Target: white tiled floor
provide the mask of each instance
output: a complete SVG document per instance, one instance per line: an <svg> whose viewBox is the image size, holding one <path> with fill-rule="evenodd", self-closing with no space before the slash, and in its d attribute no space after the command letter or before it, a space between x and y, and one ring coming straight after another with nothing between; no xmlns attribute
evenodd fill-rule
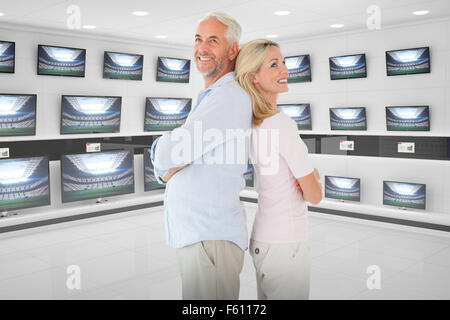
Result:
<svg viewBox="0 0 450 320"><path fill-rule="evenodd" d="M0 235L0 299L181 299L181 284L174 250L165 245L164 219L162 209L156 208L43 228ZM450 233L441 232L311 213L309 218L311 258L311 299L450 299ZM250 257L247 253L241 277L240 299L256 299L256 284L253 265ZM68 290L67 285L68 277L67 266L77 265L81 271L81 290ZM381 273L381 290L368 290L367 281L370 276L366 269L372 265L379 266ZM248 208L248 224L250 228L254 217L254 209Z"/></svg>

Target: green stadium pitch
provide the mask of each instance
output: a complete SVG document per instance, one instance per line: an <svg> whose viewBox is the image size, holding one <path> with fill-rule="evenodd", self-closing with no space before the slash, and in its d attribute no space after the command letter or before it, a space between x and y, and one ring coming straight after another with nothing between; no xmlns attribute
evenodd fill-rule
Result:
<svg viewBox="0 0 450 320"><path fill-rule="evenodd" d="M336 195L335 194L327 193L326 193L325 196L326 198L330 198L342 200L357 201L359 201L359 197L355 196Z"/></svg>
<svg viewBox="0 0 450 320"><path fill-rule="evenodd" d="M0 66L0 73L10 73L14 72L14 67L6 66Z"/></svg>
<svg viewBox="0 0 450 320"><path fill-rule="evenodd" d="M145 190L148 191L156 190L160 189L164 189L165 187L165 185L163 184L161 184L156 181L152 182L146 182L145 185Z"/></svg>
<svg viewBox="0 0 450 320"><path fill-rule="evenodd" d="M400 207L406 207L418 209L425 209L424 205L420 204L410 203L403 202L392 200L384 200L384 204L386 205L390 205Z"/></svg>
<svg viewBox="0 0 450 320"><path fill-rule="evenodd" d="M49 205L49 197L47 196L41 196L39 197L35 197L18 199L10 200L5 200L0 202L0 210L13 210L18 208L22 208L37 207L42 206Z"/></svg>
<svg viewBox="0 0 450 320"><path fill-rule="evenodd" d="M180 126L178 125L169 125L157 124L153 124L151 125L146 125L145 127L145 131L169 131L174 129Z"/></svg>
<svg viewBox="0 0 450 320"><path fill-rule="evenodd" d="M309 82L311 81L311 77L309 76L299 76L301 77L296 77L288 78L288 83L294 83Z"/></svg>
<svg viewBox="0 0 450 320"><path fill-rule="evenodd" d="M297 124L298 130L312 130L312 126L311 125L307 125Z"/></svg>
<svg viewBox="0 0 450 320"><path fill-rule="evenodd" d="M130 74L109 73L104 73L104 78L112 79L129 80L142 80L142 75Z"/></svg>
<svg viewBox="0 0 450 320"><path fill-rule="evenodd" d="M34 135L35 131L34 128L0 128L0 136L9 136L28 135Z"/></svg>
<svg viewBox="0 0 450 320"><path fill-rule="evenodd" d="M334 126L333 125L332 130L364 130L362 131L366 130L366 127L362 126Z"/></svg>
<svg viewBox="0 0 450 320"><path fill-rule="evenodd" d="M63 70L53 70L43 69L39 69L39 75L48 75L67 76L75 76L82 77L84 76L84 72L77 71Z"/></svg>
<svg viewBox="0 0 450 320"><path fill-rule="evenodd" d="M388 126L388 131L426 131L423 126Z"/></svg>
<svg viewBox="0 0 450 320"><path fill-rule="evenodd" d="M63 127L61 131L61 133L66 134L73 133L75 134L80 133L78 134L87 133L113 133L118 132L118 126L88 126L90 127L82 126L73 126L69 127Z"/></svg>
<svg viewBox="0 0 450 320"><path fill-rule="evenodd" d="M132 193L134 189L133 185L128 185L124 186L118 186L106 188L86 190L76 191L64 191L64 202L75 201L80 200L100 198L123 194Z"/></svg>
<svg viewBox="0 0 450 320"><path fill-rule="evenodd" d="M420 69L403 70L393 71L388 71L388 76L395 75L403 75L416 74L425 73L429 73L429 68L422 68Z"/></svg>
<svg viewBox="0 0 450 320"><path fill-rule="evenodd" d="M168 82L185 83L189 83L189 79L181 79L177 78L167 77L158 76L157 79L157 81Z"/></svg>
<svg viewBox="0 0 450 320"><path fill-rule="evenodd" d="M357 78L361 78L365 77L365 73L355 73L355 74L337 75L332 75L331 80L348 79Z"/></svg>

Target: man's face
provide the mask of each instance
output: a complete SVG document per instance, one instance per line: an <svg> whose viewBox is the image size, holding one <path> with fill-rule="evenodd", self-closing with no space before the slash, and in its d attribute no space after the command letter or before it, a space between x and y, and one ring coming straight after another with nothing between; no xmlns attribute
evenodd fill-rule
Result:
<svg viewBox="0 0 450 320"><path fill-rule="evenodd" d="M220 74L231 62L228 57L228 43L225 37L225 34L227 30L227 27L216 19L210 18L201 22L198 27L195 37L194 55L197 67L200 73L205 77L209 77L213 78Z"/></svg>

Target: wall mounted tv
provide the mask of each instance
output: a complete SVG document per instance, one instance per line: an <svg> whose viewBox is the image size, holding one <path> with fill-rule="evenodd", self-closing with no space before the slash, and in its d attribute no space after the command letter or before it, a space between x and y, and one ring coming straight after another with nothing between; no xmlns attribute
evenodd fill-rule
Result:
<svg viewBox="0 0 450 320"><path fill-rule="evenodd" d="M104 67L103 78L110 79L138 80L142 80L143 74L143 62L144 56L142 55L121 53L105 51L104 56Z"/></svg>
<svg viewBox="0 0 450 320"><path fill-rule="evenodd" d="M288 83L308 82L312 81L311 74L310 55L299 55L297 56L291 56L285 58L285 64L288 69L289 73L288 78Z"/></svg>
<svg viewBox="0 0 450 320"><path fill-rule="evenodd" d="M310 108L310 104L279 104L278 109L282 112L287 115L295 121L299 130L312 130L312 125Z"/></svg>
<svg viewBox="0 0 450 320"><path fill-rule="evenodd" d="M252 164L250 163L249 163L246 171L244 174L245 184L246 182L246 187L254 187L254 168Z"/></svg>
<svg viewBox="0 0 450 320"><path fill-rule="evenodd" d="M330 118L331 130L367 130L366 112L364 107L352 107L350 108L330 108Z"/></svg>
<svg viewBox="0 0 450 320"><path fill-rule="evenodd" d="M63 155L61 159L62 195L62 202L68 202L91 199L99 199L112 196L134 193L134 169L133 152L128 150L81 154Z"/></svg>
<svg viewBox="0 0 450 320"><path fill-rule="evenodd" d="M20 209L43 206L50 205L49 158L45 156L41 157L20 158L12 159L0 159L0 211L2 212Z"/></svg>
<svg viewBox="0 0 450 320"><path fill-rule="evenodd" d="M36 111L37 97L36 95L20 94L0 94L0 136L20 136L35 135L36 131Z"/></svg>
<svg viewBox="0 0 450 320"><path fill-rule="evenodd" d="M360 202L360 179L358 178L341 177L335 176L325 176L325 197L334 199L356 201Z"/></svg>
<svg viewBox="0 0 450 320"><path fill-rule="evenodd" d="M0 73L14 73L15 71L15 43L13 42L4 41L0 41Z"/></svg>
<svg viewBox="0 0 450 320"><path fill-rule="evenodd" d="M73 48L42 45L38 45L38 66L37 70L38 75L70 76L75 77L85 77L85 70L86 50L84 49Z"/></svg>
<svg viewBox="0 0 450 320"><path fill-rule="evenodd" d="M386 64L387 76L406 75L413 74L430 73L431 71L430 51L429 47L421 47L423 48L406 49L400 50L386 51Z"/></svg>
<svg viewBox="0 0 450 320"><path fill-rule="evenodd" d="M122 97L92 96L80 96L62 95L61 120L61 134L75 134L98 133L115 133L120 132L121 109Z"/></svg>
<svg viewBox="0 0 450 320"><path fill-rule="evenodd" d="M429 106L405 106L397 107L388 106L386 109L386 122L388 131L430 131L430 123Z"/></svg>
<svg viewBox="0 0 450 320"><path fill-rule="evenodd" d="M156 81L170 82L189 83L190 71L190 60L186 59L175 58L163 57L158 57L157 68L157 74Z"/></svg>
<svg viewBox="0 0 450 320"><path fill-rule="evenodd" d="M186 120L191 109L192 100L189 98L168 98L148 97L146 100L145 123L144 128L145 131L160 131L171 130L183 124Z"/></svg>
<svg viewBox="0 0 450 320"><path fill-rule="evenodd" d="M331 80L351 79L356 78L367 78L366 62L366 58L365 54L356 54L358 55L353 55L333 57L329 57L330 72L330 76Z"/></svg>
<svg viewBox="0 0 450 320"><path fill-rule="evenodd" d="M422 184L399 182L387 181L383 181L383 204L386 205L419 209L425 209L426 205L426 185Z"/></svg>
<svg viewBox="0 0 450 320"><path fill-rule="evenodd" d="M153 190L164 189L166 185L160 183L156 180L154 171L154 167L151 161L151 148L144 148L144 191L149 191Z"/></svg>

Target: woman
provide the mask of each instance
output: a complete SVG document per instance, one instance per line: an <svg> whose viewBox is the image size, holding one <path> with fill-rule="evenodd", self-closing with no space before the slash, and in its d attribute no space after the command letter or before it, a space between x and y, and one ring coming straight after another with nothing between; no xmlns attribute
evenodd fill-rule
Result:
<svg viewBox="0 0 450 320"><path fill-rule="evenodd" d="M250 250L256 271L258 291L258 299L309 299L309 252L307 232L307 202L318 204L322 198L322 194L318 171L312 167L308 157L308 149L299 136L296 122L277 110L277 94L288 91L287 82L288 72L278 44L269 40L260 39L249 42L241 49L236 62L236 79L241 86L250 96L253 108L253 123L251 156L257 177L258 208L250 241Z"/></svg>

